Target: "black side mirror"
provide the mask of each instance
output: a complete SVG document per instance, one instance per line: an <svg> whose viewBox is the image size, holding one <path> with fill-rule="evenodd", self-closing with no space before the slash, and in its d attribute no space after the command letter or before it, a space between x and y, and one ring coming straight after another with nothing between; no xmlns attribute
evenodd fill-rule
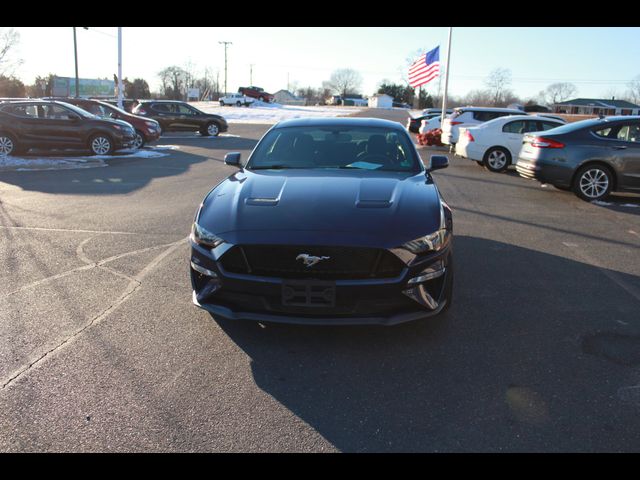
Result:
<svg viewBox="0 0 640 480"><path fill-rule="evenodd" d="M239 152L230 152L225 155L224 159L224 163L227 165L236 166L240 166L241 153Z"/></svg>
<svg viewBox="0 0 640 480"><path fill-rule="evenodd" d="M426 171L432 171L449 167L449 161L447 156L443 155L432 155L430 158L430 163Z"/></svg>

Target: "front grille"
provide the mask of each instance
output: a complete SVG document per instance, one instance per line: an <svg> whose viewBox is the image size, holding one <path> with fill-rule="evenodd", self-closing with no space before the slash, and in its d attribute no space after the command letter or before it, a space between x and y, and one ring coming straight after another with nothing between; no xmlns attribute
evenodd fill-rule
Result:
<svg viewBox="0 0 640 480"><path fill-rule="evenodd" d="M303 279L346 280L385 278L399 277L405 265L393 254L384 249L347 247L317 246L248 245L242 246L236 245L223 255L220 261L224 269L229 272L281 278ZM319 257L328 257L311 266L307 267L299 257L304 254Z"/></svg>

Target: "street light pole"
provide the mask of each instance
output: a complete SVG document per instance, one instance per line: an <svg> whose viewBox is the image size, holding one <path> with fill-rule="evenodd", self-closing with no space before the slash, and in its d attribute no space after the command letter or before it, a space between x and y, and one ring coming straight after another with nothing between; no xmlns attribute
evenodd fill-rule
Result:
<svg viewBox="0 0 640 480"><path fill-rule="evenodd" d="M227 46L233 42L223 41L219 41L219 44L224 44L225 52L225 75L224 86L225 84L224 93L226 96L227 92Z"/></svg>
<svg viewBox="0 0 640 480"><path fill-rule="evenodd" d="M79 89L78 66L77 46L76 33L76 27L73 27L73 34L74 48L75 70L75 97L78 98L79 96Z"/></svg>
<svg viewBox="0 0 640 480"><path fill-rule="evenodd" d="M117 102L119 108L123 109L123 93L122 70L122 27L118 27L118 98Z"/></svg>
<svg viewBox="0 0 640 480"><path fill-rule="evenodd" d="M78 65L77 46L76 31L76 27L73 27L74 52L75 66L75 97L78 98L79 96L79 86ZM88 27L82 27L86 30L88 30Z"/></svg>

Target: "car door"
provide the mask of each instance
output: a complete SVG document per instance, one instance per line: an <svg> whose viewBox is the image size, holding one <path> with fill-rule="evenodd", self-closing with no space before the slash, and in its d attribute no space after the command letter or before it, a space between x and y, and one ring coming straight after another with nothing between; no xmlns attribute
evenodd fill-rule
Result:
<svg viewBox="0 0 640 480"><path fill-rule="evenodd" d="M611 147L615 158L614 162L618 171L618 188L624 189L628 189L636 191L640 190L640 121L631 121L622 125L618 131Z"/></svg>
<svg viewBox="0 0 640 480"><path fill-rule="evenodd" d="M193 130L199 128L201 120L200 119L197 111L196 111L189 106L185 104L175 104L177 120L176 121L176 127L182 130Z"/></svg>
<svg viewBox="0 0 640 480"><path fill-rule="evenodd" d="M174 116L171 110L171 104L167 103L155 103L151 105L152 117L159 122L163 130L171 130L172 126L175 122Z"/></svg>
<svg viewBox="0 0 640 480"><path fill-rule="evenodd" d="M527 129L527 121L523 120L514 120L504 124L502 128L502 141L504 142L504 146L509 150L513 159L517 159L522 143L522 139L526 129Z"/></svg>
<svg viewBox="0 0 640 480"><path fill-rule="evenodd" d="M36 105L30 104L21 104L17 105L7 105L1 110L8 114L7 121L14 134L18 136L17 141L25 145L37 142L40 134L39 129L39 124L38 113Z"/></svg>
<svg viewBox="0 0 640 480"><path fill-rule="evenodd" d="M80 146L84 143L84 138L81 126L81 119L78 114L60 105L51 103L52 104L44 104L39 110L39 140L44 147L73 147Z"/></svg>

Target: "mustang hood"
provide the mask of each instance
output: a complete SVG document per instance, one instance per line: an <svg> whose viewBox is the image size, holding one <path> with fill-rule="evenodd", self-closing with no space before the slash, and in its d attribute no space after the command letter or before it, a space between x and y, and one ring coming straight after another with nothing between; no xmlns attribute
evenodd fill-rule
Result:
<svg viewBox="0 0 640 480"><path fill-rule="evenodd" d="M255 244L270 243L378 246L385 248L391 248L437 230L440 224L440 198L435 185L425 174L363 171L341 171L337 174L311 170L279 171L252 171L242 170L233 175L214 188L206 198L200 211L198 221L200 225L231 243Z"/></svg>

